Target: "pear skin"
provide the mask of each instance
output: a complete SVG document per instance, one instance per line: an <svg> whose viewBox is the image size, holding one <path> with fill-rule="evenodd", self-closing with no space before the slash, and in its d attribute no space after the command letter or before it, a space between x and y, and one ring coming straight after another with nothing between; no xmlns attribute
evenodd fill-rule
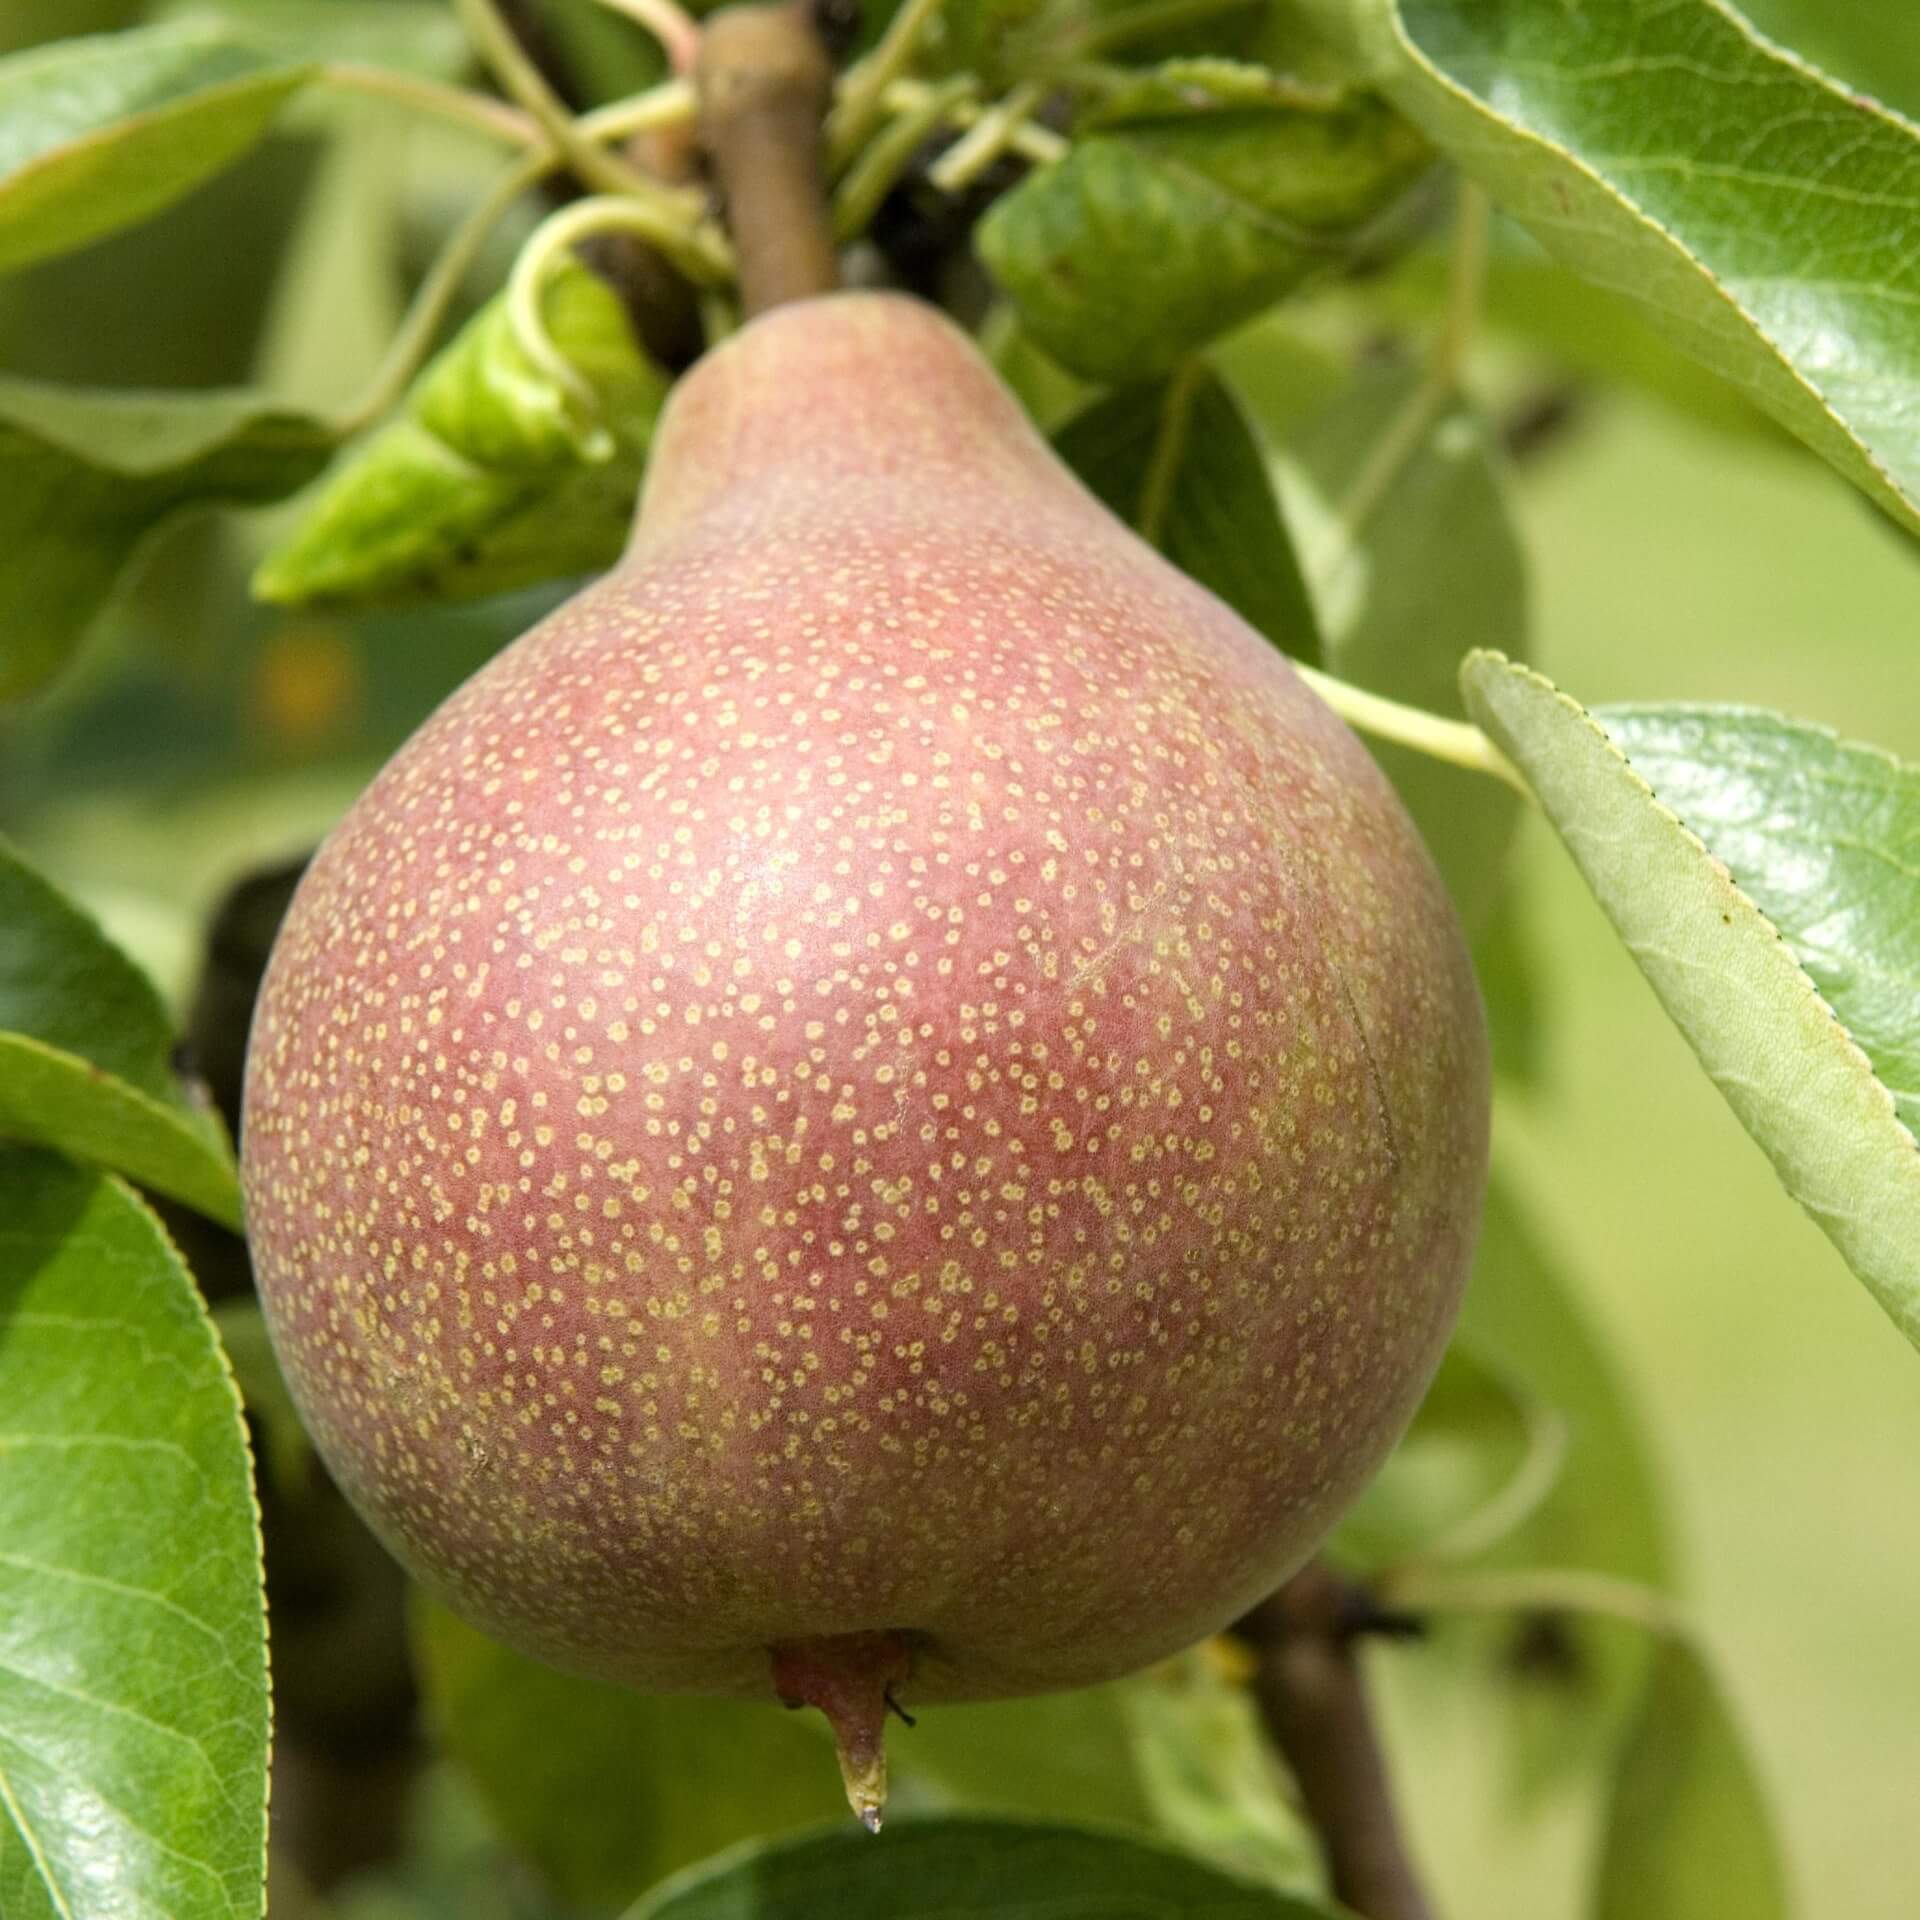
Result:
<svg viewBox="0 0 1920 1920"><path fill-rule="evenodd" d="M1079 1686L1142 1667L1229 1622L1299 1565L1394 1444L1437 1363L1469 1268L1486 1172L1489 1068L1481 1009L1460 929L1420 839L1368 754L1268 643L1111 517L1053 457L967 338L921 304L862 292L777 307L705 358L669 400L628 555L457 691L378 776L313 861L273 954L250 1047L243 1164L259 1287L290 1386L334 1475L400 1559L451 1606L523 1651L637 1687L802 1700L829 1712L862 1816L879 1818L885 1710Z"/></svg>

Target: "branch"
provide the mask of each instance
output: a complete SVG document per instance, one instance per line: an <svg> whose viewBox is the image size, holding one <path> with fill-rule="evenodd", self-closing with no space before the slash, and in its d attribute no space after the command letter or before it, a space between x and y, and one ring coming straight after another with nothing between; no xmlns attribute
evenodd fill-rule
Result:
<svg viewBox="0 0 1920 1920"><path fill-rule="evenodd" d="M830 62L803 0L787 4L733 6L713 16L705 25L695 75L700 103L700 134L717 176L738 258L743 306L750 316L780 303L836 290L840 277L825 188L821 127L833 85Z"/></svg>
<svg viewBox="0 0 1920 1920"><path fill-rule="evenodd" d="M1368 1593L1315 1561L1242 1619L1233 1630L1258 1653L1254 1690L1268 1730L1295 1776L1308 1817L1320 1837L1335 1896L1367 1920L1433 1920L1433 1913L1415 1873L1394 1812L1386 1762L1376 1733L1354 1644L1361 1634L1409 1635L1418 1627L1407 1615L1382 1613Z"/></svg>

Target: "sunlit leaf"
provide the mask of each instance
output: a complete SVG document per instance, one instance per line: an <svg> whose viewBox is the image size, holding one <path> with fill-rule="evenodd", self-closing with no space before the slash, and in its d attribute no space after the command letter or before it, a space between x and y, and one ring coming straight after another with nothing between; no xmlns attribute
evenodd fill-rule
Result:
<svg viewBox="0 0 1920 1920"><path fill-rule="evenodd" d="M0 271L71 249L157 211L236 159L263 136L285 99L311 76L312 67L203 25L168 25L63 41L0 61Z"/></svg>
<svg viewBox="0 0 1920 1920"><path fill-rule="evenodd" d="M1699 0L1307 0L1308 8L1399 106L1570 267L1635 304L1653 326L1780 420L1910 530L1920 531L1920 420L1911 371L1920 352L1920 131L1867 96L1831 82L1758 37L1730 6Z"/></svg>
<svg viewBox="0 0 1920 1920"><path fill-rule="evenodd" d="M261 598L290 604L388 604L473 597L606 568L626 544L652 425L667 383L635 344L623 310L610 288L584 266L568 265L545 290L545 315L555 344L588 380L600 402L603 432L582 433L571 397L527 358L508 325L504 295L489 303L419 377L400 415L375 433L329 481L293 532L263 561L254 585Z"/></svg>
<svg viewBox="0 0 1920 1920"><path fill-rule="evenodd" d="M194 1285L151 1214L118 1183L35 1150L0 1146L0 1583L0 1909L9 1919L250 1920L263 1912L268 1703L259 1540L239 1398Z"/></svg>
<svg viewBox="0 0 1920 1920"><path fill-rule="evenodd" d="M1594 716L1668 809L1701 839L1786 941L1891 1094L1908 1130L1920 1135L1920 769L1871 746L1845 742L1827 731L1765 710L1668 704L1595 708Z"/></svg>
<svg viewBox="0 0 1920 1920"><path fill-rule="evenodd" d="M94 923L0 841L0 1085L0 1136L34 1141L116 1170L237 1228L241 1209L232 1155L217 1115L182 1085L171 1064L172 1030L154 988Z"/></svg>
<svg viewBox="0 0 1920 1920"><path fill-rule="evenodd" d="M1598 721L1540 676L1492 655L1474 655L1462 677L1472 714L1524 772L1588 884L1659 997L1748 1131L1766 1151L1779 1176L1910 1340L1920 1346L1920 1146L1901 1119L1893 1094L1774 926L1728 868L1653 790ZM1864 958L1898 969L1899 955L1884 954L1870 918L1862 922ZM1811 754L1804 770L1817 773L1819 754Z"/></svg>

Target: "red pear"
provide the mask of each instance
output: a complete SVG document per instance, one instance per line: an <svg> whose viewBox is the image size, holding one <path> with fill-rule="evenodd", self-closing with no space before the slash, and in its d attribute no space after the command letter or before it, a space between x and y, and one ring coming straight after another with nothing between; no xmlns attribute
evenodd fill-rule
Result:
<svg viewBox="0 0 1920 1920"><path fill-rule="evenodd" d="M317 856L276 946L251 1043L243 1158L258 1283L291 1387L336 1478L400 1558L448 1603L517 1648L634 1686L808 1701L834 1719L856 1808L878 1823L883 1708L1080 1686L1150 1663L1230 1621L1297 1566L1393 1445L1436 1364L1468 1269L1485 1176L1489 1073L1481 1009L1459 928L1420 839L1368 754L1269 644L1110 517L1056 460L964 336L908 299L850 293L774 309L703 360L666 409L629 554L452 696L381 773Z"/></svg>

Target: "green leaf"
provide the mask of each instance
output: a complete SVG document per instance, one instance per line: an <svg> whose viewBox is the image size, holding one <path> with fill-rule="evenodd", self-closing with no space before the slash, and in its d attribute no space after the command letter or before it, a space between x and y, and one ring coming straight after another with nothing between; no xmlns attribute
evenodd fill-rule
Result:
<svg viewBox="0 0 1920 1920"><path fill-rule="evenodd" d="M472 46L451 11L439 0L175 0L155 11L154 19L172 26L198 26L293 59L336 60L385 67L447 80L455 80L472 61Z"/></svg>
<svg viewBox="0 0 1920 1920"><path fill-rule="evenodd" d="M1823 729L1758 709L1666 704L1598 707L1593 715L1659 797L1727 868L1737 886L1778 929L1841 1023L1865 1052L1909 1131L1920 1136L1920 770L1870 746L1848 743Z"/></svg>
<svg viewBox="0 0 1920 1920"><path fill-rule="evenodd" d="M902 1788L916 1788L940 1806L1069 1820L1098 1819L1140 1828L1153 1825L1152 1805L1137 1771L1128 1694L1137 1681L1124 1680L1100 1686L1014 1700L931 1706L916 1712L916 1726L889 1730L889 1763Z"/></svg>
<svg viewBox="0 0 1920 1920"><path fill-rule="evenodd" d="M167 1016L151 984L88 917L0 842L0 1053L0 1136L31 1140L109 1167L238 1229L241 1206L232 1156L216 1113L190 1096L171 1066L172 1036Z"/></svg>
<svg viewBox="0 0 1920 1920"><path fill-rule="evenodd" d="M1764 34L1818 63L1830 73L1885 100L1911 118L1920 116L1920 12L1907 8L1887 8L1881 0L1745 0L1741 10Z"/></svg>
<svg viewBox="0 0 1920 1920"><path fill-rule="evenodd" d="M334 441L325 426L243 392L192 394L118 392L49 386L0 377L0 700L32 692L66 662L135 549L171 515L192 505L274 501L304 485L323 465Z"/></svg>
<svg viewBox="0 0 1920 1920"><path fill-rule="evenodd" d="M1317 601L1327 670L1337 677L1404 703L1455 717L1465 715L1458 682L1460 662L1477 645L1524 657L1529 630L1529 596L1524 555L1511 518L1491 431L1473 410L1459 402L1438 408L1381 492L1368 471L1378 448L1416 402L1422 376L1412 369L1370 369L1360 372L1337 397L1292 430L1278 467L1282 500ZM1427 841L1468 930L1484 927L1498 899L1508 853L1522 813L1522 799L1503 784L1402 747L1369 740L1367 745L1392 779ZM1370 490L1373 504L1356 523L1353 502L1358 488Z"/></svg>
<svg viewBox="0 0 1920 1920"><path fill-rule="evenodd" d="M1505 1538L1491 1543L1477 1566L1573 1568L1659 1586L1667 1579L1669 1558L1661 1480L1624 1381L1584 1313L1570 1280L1518 1206L1507 1172L1496 1160L1472 1276L1455 1336L1555 1416L1564 1441L1553 1486ZM1608 1766L1643 1695L1648 1664L1645 1643L1606 1624L1558 1613L1513 1620L1451 1622L1439 1627L1422 1661L1460 1663L1451 1706L1475 1728L1497 1826L1516 1808L1536 1808L1560 1786ZM1458 1736L1457 1721L1439 1732L1442 1748Z"/></svg>
<svg viewBox="0 0 1920 1920"><path fill-rule="evenodd" d="M1412 119L1568 266L1633 302L1657 329L1738 388L1829 461L1910 531L1920 531L1920 412L1912 405L1912 368L1920 346L1920 131L1863 95L1833 83L1758 37L1729 6L1699 0L1307 0L1308 9Z"/></svg>
<svg viewBox="0 0 1920 1920"><path fill-rule="evenodd" d="M419 376L400 415L376 433L328 483L293 532L263 560L254 584L260 598L288 604L386 604L474 597L606 568L625 547L652 425L666 393L666 379L638 350L617 297L588 268L570 263L544 291L546 321L556 345L588 380L600 401L605 432L582 433L569 395L527 359L509 327L504 295L490 302Z"/></svg>
<svg viewBox="0 0 1920 1920"><path fill-rule="evenodd" d="M1785 1874L1766 1801L1743 1742L1705 1662L1683 1639L1665 1642L1656 1657L1641 1715L1616 1769L1598 1875L1594 1920L1697 1920L1709 1914L1744 1920L1784 1920L1789 1910Z"/></svg>
<svg viewBox="0 0 1920 1920"><path fill-rule="evenodd" d="M571 1903L606 1905L630 1899L664 1874L750 1835L774 1833L828 1818L849 1819L829 1742L804 1718L768 1704L687 1696L650 1696L559 1672L511 1652L429 1602L416 1615L415 1649L428 1711L443 1747L474 1783L504 1833Z"/></svg>
<svg viewBox="0 0 1920 1920"><path fill-rule="evenodd" d="M1306 93L1257 70L1205 61L1206 77L1155 96L1132 118L1122 104L1060 161L1035 173L995 203L976 231L979 253L1037 343L1068 368L1105 382L1136 381L1163 371L1315 273L1348 261L1366 230L1426 165L1428 151L1403 120L1370 94ZM1257 79L1225 82L1221 70Z"/></svg>
<svg viewBox="0 0 1920 1920"><path fill-rule="evenodd" d="M1588 1322L1569 1281L1517 1202L1499 1156L1483 1212L1481 1236L1457 1331L1475 1353L1556 1413L1565 1426L1566 1446L1554 1488L1510 1538L1489 1551L1491 1561L1593 1570L1660 1586L1666 1580L1668 1555L1660 1480L1642 1433L1641 1421L1611 1357Z"/></svg>
<svg viewBox="0 0 1920 1920"><path fill-rule="evenodd" d="M1404 1562L1472 1558L1509 1537L1539 1506L1555 1485L1567 1446L1566 1422L1475 1352L1470 1335L1457 1334L1399 1447L1337 1525L1326 1550L1342 1566L1366 1575Z"/></svg>
<svg viewBox="0 0 1920 1920"><path fill-rule="evenodd" d="M259 1537L238 1395L193 1282L150 1213L119 1184L35 1150L0 1147L0 1610L0 1910L11 1920L71 1920L110 1913L133 1920L242 1920L263 1912L268 1705Z"/></svg>
<svg viewBox="0 0 1920 1920"><path fill-rule="evenodd" d="M1232 1879L1197 1860L1117 1834L1004 1820L943 1819L900 1823L875 1839L847 1831L739 1850L673 1881L632 1909L626 1920L818 1920L829 1913L837 1920L1334 1920L1334 1909Z"/></svg>
<svg viewBox="0 0 1920 1920"><path fill-rule="evenodd" d="M1907 1337L1920 1346L1920 1149L1899 1116L1892 1095L1769 920L1703 842L1665 805L1596 720L1542 677L1494 655L1475 654L1462 671L1472 715L1523 771L1579 869L1661 1000L1746 1128L1767 1153L1788 1191L1810 1214Z"/></svg>
<svg viewBox="0 0 1920 1920"><path fill-rule="evenodd" d="M1121 1695L1131 1724L1134 1765L1157 1827L1165 1837L1231 1873L1313 1900L1323 1895L1325 1871L1318 1843L1297 1807L1293 1790L1247 1686L1227 1676L1215 1641L1122 1683Z"/></svg>
<svg viewBox="0 0 1920 1920"><path fill-rule="evenodd" d="M1056 450L1103 503L1289 655L1317 664L1320 652L1313 609L1258 446L1229 391L1215 375L1195 363L1172 379L1114 393L1076 415L1055 438Z"/></svg>
<svg viewBox="0 0 1920 1920"><path fill-rule="evenodd" d="M67 40L0 61L0 272L71 249L155 213L231 163L261 138L286 98L310 76L312 68L203 26L177 24Z"/></svg>

